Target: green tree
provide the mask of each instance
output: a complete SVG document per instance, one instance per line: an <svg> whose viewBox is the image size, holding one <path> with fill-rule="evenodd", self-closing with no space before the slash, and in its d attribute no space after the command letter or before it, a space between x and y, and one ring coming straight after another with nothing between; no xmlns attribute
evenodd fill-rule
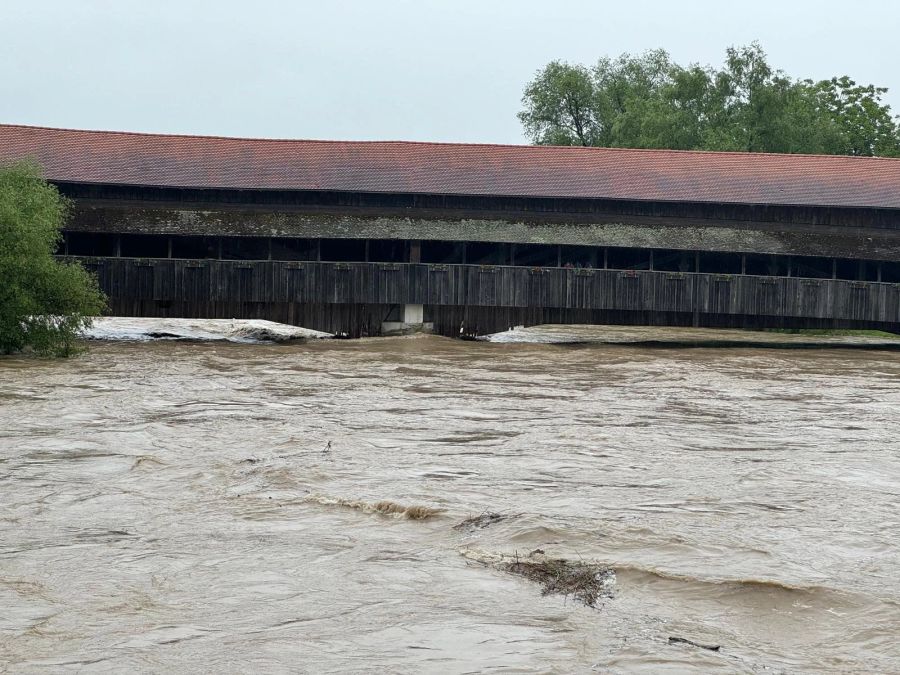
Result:
<svg viewBox="0 0 900 675"><path fill-rule="evenodd" d="M21 162L0 168L0 278L3 282L0 286L0 354L30 349L41 355L68 355L73 352L79 332L90 324L91 316L99 314L105 307L105 300L93 277L79 265L60 262L53 257L61 236L60 230L68 211L68 203L53 186L43 180L38 165L28 162Z"/></svg>
<svg viewBox="0 0 900 675"><path fill-rule="evenodd" d="M671 64L665 78L659 81L648 95L631 97L627 111L621 116L616 128L615 145L623 147L690 149L701 147L708 132L711 83L711 72L698 66L684 68Z"/></svg>
<svg viewBox="0 0 900 675"><path fill-rule="evenodd" d="M725 66L715 74L711 123L704 141L699 147L703 149L761 152L826 154L841 154L843 146L835 119L823 110L819 88L808 81L794 81L781 71L773 70L759 44L755 42L748 46L728 49Z"/></svg>
<svg viewBox="0 0 900 675"><path fill-rule="evenodd" d="M602 143L602 128L595 116L594 85L590 72L582 66L572 66L564 62L554 61L545 67L526 88L525 97L528 106L518 115L527 132L538 144L553 145L598 145Z"/></svg>
<svg viewBox="0 0 900 675"><path fill-rule="evenodd" d="M871 85L861 86L847 76L815 83L806 83L814 92L821 110L837 129L840 139L840 146L837 151L841 154L868 156L900 156L900 126L890 113L889 106L883 104L881 99L888 89Z"/></svg>
<svg viewBox="0 0 900 675"><path fill-rule="evenodd" d="M553 61L525 88L520 119L533 142L540 144L572 144L620 147L690 149L765 152L900 156L900 125L880 98L887 90L872 85L858 86L848 76L820 82L794 79L771 66L761 46L755 42L748 46L728 48L724 65L719 70L695 64L685 67L675 64L663 49L636 56L625 54L615 59L601 58L593 69Z"/></svg>

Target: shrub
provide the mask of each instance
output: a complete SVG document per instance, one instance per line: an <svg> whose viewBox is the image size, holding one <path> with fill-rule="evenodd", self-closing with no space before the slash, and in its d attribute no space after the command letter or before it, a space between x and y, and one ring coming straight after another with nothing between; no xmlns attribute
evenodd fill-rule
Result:
<svg viewBox="0 0 900 675"><path fill-rule="evenodd" d="M53 257L61 237L61 228L69 212L69 203L54 186L43 180L39 165L24 160L8 166L0 166L0 354L28 350L43 355L69 355L74 351L79 332L90 324L91 317L104 311L106 303L94 277L78 264L62 262Z"/></svg>

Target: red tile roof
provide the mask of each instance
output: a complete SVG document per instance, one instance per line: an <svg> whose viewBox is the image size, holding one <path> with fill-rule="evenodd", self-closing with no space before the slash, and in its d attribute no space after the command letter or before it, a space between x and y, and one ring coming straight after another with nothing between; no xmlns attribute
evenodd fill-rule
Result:
<svg viewBox="0 0 900 675"><path fill-rule="evenodd" d="M312 190L605 199L900 208L900 159L776 154L401 142L360 142L250 139L56 129L0 124L0 162L31 156L40 162L51 181L175 187L268 190Z"/></svg>

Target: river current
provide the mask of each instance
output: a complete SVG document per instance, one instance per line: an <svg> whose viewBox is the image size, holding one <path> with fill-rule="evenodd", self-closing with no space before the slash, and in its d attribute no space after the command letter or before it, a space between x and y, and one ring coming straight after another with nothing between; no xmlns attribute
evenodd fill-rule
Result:
<svg viewBox="0 0 900 675"><path fill-rule="evenodd" d="M13 672L457 672L747 673L900 672L900 352L833 349L706 348L465 342L418 336L276 345L169 342L94 344L86 354L67 360L0 358L0 668ZM611 593L593 608L479 561L479 556L525 554L539 548L555 558L602 563L615 571ZM374 507L382 501L437 510L431 518L415 519ZM500 514L474 527L453 527L484 512Z"/></svg>

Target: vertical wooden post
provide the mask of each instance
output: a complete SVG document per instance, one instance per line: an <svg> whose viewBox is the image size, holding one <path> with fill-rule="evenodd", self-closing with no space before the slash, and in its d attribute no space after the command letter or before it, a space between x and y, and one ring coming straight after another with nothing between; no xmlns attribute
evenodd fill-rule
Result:
<svg viewBox="0 0 900 675"><path fill-rule="evenodd" d="M603 268L604 270L608 269L608 247L604 247L603 250Z"/></svg>
<svg viewBox="0 0 900 675"><path fill-rule="evenodd" d="M171 259L173 256L172 257L173 251L173 244L172 237L170 236L168 237L167 238L167 258Z"/></svg>
<svg viewBox="0 0 900 675"><path fill-rule="evenodd" d="M837 279L837 259L833 257L832 262L832 277L830 277L834 280Z"/></svg>
<svg viewBox="0 0 900 675"><path fill-rule="evenodd" d="M699 275L689 279L692 285L692 327L699 327L700 323L699 292L699 286L701 278ZM699 253L697 253L695 258L699 259Z"/></svg>
<svg viewBox="0 0 900 675"><path fill-rule="evenodd" d="M700 252L695 250L694 255L694 270L695 274L700 272Z"/></svg>
<svg viewBox="0 0 900 675"><path fill-rule="evenodd" d="M409 263L421 263L421 240L411 240L409 243Z"/></svg>
<svg viewBox="0 0 900 675"><path fill-rule="evenodd" d="M557 245L557 267L562 267L562 254L561 245Z"/></svg>
<svg viewBox="0 0 900 675"><path fill-rule="evenodd" d="M741 257L741 275L746 275L746 254L742 254Z"/></svg>
<svg viewBox="0 0 900 675"><path fill-rule="evenodd" d="M649 270L652 271L654 270L654 253L653 249L649 249Z"/></svg>
<svg viewBox="0 0 900 675"><path fill-rule="evenodd" d="M268 241L268 245L267 258L270 262L272 260L273 238L269 236Z"/></svg>

